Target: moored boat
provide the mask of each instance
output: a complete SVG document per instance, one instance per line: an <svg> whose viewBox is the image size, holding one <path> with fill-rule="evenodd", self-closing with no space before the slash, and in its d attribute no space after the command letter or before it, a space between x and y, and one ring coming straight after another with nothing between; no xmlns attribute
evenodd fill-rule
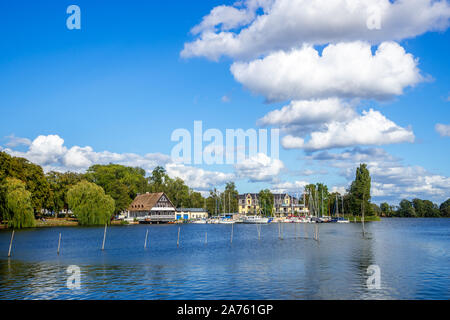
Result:
<svg viewBox="0 0 450 320"><path fill-rule="evenodd" d="M222 224L234 224L235 222L234 220L228 219L222 219L217 223Z"/></svg>
<svg viewBox="0 0 450 320"><path fill-rule="evenodd" d="M204 219L198 219L200 220L195 220L190 223L197 224L205 224L208 222Z"/></svg>
<svg viewBox="0 0 450 320"><path fill-rule="evenodd" d="M272 218L263 217L259 216L247 216L243 218L243 223L246 224L267 224L271 222L272 220Z"/></svg>

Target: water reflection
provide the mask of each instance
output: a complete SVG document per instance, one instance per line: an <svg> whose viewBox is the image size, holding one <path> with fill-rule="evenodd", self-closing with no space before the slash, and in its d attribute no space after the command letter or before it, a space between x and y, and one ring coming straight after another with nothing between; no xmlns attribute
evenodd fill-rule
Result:
<svg viewBox="0 0 450 320"><path fill-rule="evenodd" d="M417 220L392 219L366 225L367 233L363 238L360 224L337 225L333 224L320 225L320 242L306 237L306 232L312 236L313 225L285 224L283 240L278 240L278 225L262 226L260 241L254 225L235 225L233 244L230 243L230 227L225 225L182 225L181 248L176 247L177 228L173 226L145 226L111 227L108 231L106 250L100 251L103 230L99 228L36 229L16 232L13 257L6 258L10 233L0 231L0 299L392 299L450 299L449 243L450 225L448 219L425 219L418 225ZM66 287L67 276L66 270L69 265L78 265L81 270L81 290L71 290ZM367 289L367 268L371 265L379 265L381 270L381 290ZM60 231L63 235L63 244L60 256L56 255L57 238ZM149 244L147 250L142 247L147 227L149 231ZM208 231L208 245L204 244L204 233Z"/></svg>

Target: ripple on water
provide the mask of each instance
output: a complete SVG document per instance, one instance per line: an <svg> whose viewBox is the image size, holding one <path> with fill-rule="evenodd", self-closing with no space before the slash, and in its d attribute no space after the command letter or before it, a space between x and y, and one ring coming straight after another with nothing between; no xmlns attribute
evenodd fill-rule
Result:
<svg viewBox="0 0 450 320"><path fill-rule="evenodd" d="M278 225L262 226L262 238L258 241L256 227L251 225L235 225L233 243L230 244L230 227L222 225L183 225L181 248L176 247L177 228L173 226L137 226L109 228L105 252L100 251L103 228L56 228L21 231L16 232L12 259L0 255L0 299L7 299L450 299L449 249L450 219L424 219L418 220L390 219L366 224L369 237L362 239L360 224L339 225L335 224L320 225L320 243L311 239L313 225L306 226L290 224L284 225L283 240L278 240ZM81 267L81 290L71 290L66 287L67 267L74 264ZM367 267L374 264L381 267L381 290L367 290ZM7 252L10 232L0 231L0 251ZM64 235L60 256L56 255L56 240L60 231ZM150 244L148 250L143 250L143 239L148 228ZM208 234L208 245L203 241L206 230Z"/></svg>

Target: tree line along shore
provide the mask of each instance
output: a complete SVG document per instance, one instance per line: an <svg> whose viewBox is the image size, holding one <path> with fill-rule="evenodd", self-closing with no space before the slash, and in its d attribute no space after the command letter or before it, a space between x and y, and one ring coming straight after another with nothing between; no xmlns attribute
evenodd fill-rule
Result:
<svg viewBox="0 0 450 320"><path fill-rule="evenodd" d="M144 169L114 164L91 166L85 173L65 172L44 172L41 166L34 164L23 158L11 156L4 152L0 152L0 227L21 228L49 226L99 225L110 224L115 215L127 209L130 204L137 195L148 192L164 192L176 208L204 208L211 213L223 211L225 205L230 212L238 212L238 193L234 182L228 182L222 193L215 188L206 197L187 186L181 178L170 178L163 167L156 167L148 177ZM306 206L313 200L324 205L327 213L333 213L338 197L343 199L345 216L360 222L363 210L366 221L377 220L381 217L450 217L450 198L439 206L429 200L415 199L410 200L403 199L397 207L384 202L379 206L371 201L371 180L369 171L364 163L356 169L355 179L344 195L329 192L327 185L320 183L307 185L304 189ZM273 195L269 189L259 191L260 200L264 201L263 214L271 214L273 206ZM75 217L69 218L43 220L43 211L59 213L70 209Z"/></svg>

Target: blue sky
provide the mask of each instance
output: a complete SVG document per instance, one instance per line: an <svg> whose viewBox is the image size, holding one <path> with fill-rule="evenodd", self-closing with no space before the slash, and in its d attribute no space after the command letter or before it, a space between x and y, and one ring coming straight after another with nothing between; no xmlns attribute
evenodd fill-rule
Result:
<svg viewBox="0 0 450 320"><path fill-rule="evenodd" d="M202 120L204 128L231 129L258 129L257 121L269 113L300 99L297 95L269 103L266 98L274 88L270 83L260 90L255 88L261 75L245 74L248 80L238 80L237 74L230 71L230 66L237 62L250 63L258 58L265 59L278 50L299 50L303 43L297 39L283 39L286 46L259 52L230 53L224 48L218 61L211 60L208 52L214 45L206 43L206 51L182 55L185 44L201 39L208 32L232 32L235 36L252 25L251 20L229 29L223 27L236 10L217 18L222 24L204 27L197 35L189 32L216 7L223 5L232 6L232 1L209 1L111 1L106 3L102 1L17 1L0 4L1 33L0 54L0 147L12 154L26 157L50 169L83 171L86 164L120 158L119 162L132 165L144 163L147 170L157 164L165 165L171 161L166 158L175 144L169 140L174 129L185 128L192 131L194 120ZM375 202L386 200L394 203L404 197L424 197L440 202L450 197L449 137L436 131L435 124L450 125L450 114L448 4L445 11L436 17L441 20L439 28L426 25L409 26L404 22L404 29L421 29L416 34L378 40L359 38L349 40L347 35L321 43L314 43L319 52L330 43L357 41L371 41L373 55L382 41L394 41L416 60L422 79L403 86L402 94L393 94L386 99L360 97L359 93L339 98L342 103L351 103L356 113L372 108L400 128L413 133L414 141L358 143L309 151L302 147L279 149L283 167L256 161L239 170L229 165L174 166L170 172L181 175L193 188L204 191L214 186L221 188L226 180L235 180L241 192L257 192L262 188L297 193L306 182L323 182L342 191L349 183L360 159L372 162L377 191L373 194ZM67 30L66 25L66 7L76 3L81 9L81 30ZM75 146L92 148L81 155L90 158L79 165L62 159ZM65 141L44 139L44 143L55 144L57 149L39 149L31 143L39 136L57 136ZM337 155L348 154L348 160L318 160L318 154L326 152ZM262 5L252 14L270 14L270 10ZM250 13L252 0L237 8ZM63 148L57 157L49 157L49 151ZM148 154L159 154L147 162L139 158ZM401 27L387 33L402 33ZM301 138L308 142L310 132ZM313 94L304 100L317 99ZM313 130L321 132L324 126ZM115 155L107 158L105 152Z"/></svg>

